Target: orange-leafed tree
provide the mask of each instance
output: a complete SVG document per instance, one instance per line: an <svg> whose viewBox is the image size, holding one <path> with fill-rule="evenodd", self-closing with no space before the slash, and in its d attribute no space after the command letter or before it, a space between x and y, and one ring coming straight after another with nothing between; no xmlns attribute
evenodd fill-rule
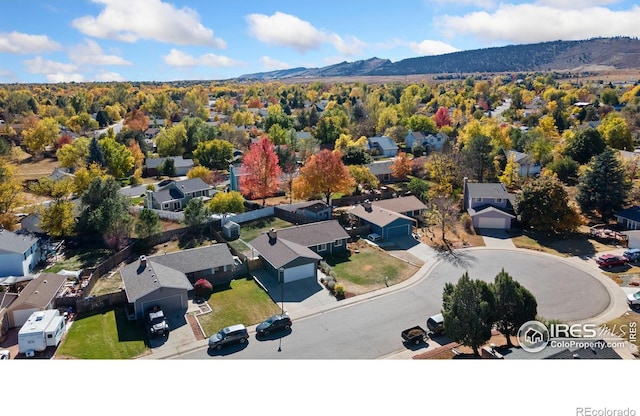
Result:
<svg viewBox="0 0 640 416"><path fill-rule="evenodd" d="M243 173L239 182L241 192L251 199L262 199L262 205L265 205L267 197L273 195L280 187L280 180L282 172L278 162L278 158L275 152L273 144L267 136L263 136L256 144L252 144L247 152L243 155L241 171Z"/></svg>
<svg viewBox="0 0 640 416"><path fill-rule="evenodd" d="M391 175L395 178L403 180L412 172L412 167L413 163L406 153L402 152L399 152L394 159L393 163L390 167Z"/></svg>
<svg viewBox="0 0 640 416"><path fill-rule="evenodd" d="M349 193L355 187L355 181L349 170L342 162L342 154L338 151L332 152L326 149L311 156L299 171L299 176L293 181L293 193L295 197L306 198L321 194L329 205L332 193L340 192Z"/></svg>
<svg viewBox="0 0 640 416"><path fill-rule="evenodd" d="M124 125L128 127L130 130L145 131L149 126L149 119L142 110L137 109L133 109L133 110L124 115Z"/></svg>
<svg viewBox="0 0 640 416"><path fill-rule="evenodd" d="M449 114L449 110L445 107L439 107L434 116L434 122L435 122L438 129L442 128L443 126L447 126L451 125L451 119Z"/></svg>

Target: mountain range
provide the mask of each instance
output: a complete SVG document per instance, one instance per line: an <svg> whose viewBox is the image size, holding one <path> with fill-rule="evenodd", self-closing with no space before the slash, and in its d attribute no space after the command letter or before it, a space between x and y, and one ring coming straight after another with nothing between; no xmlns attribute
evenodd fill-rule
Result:
<svg viewBox="0 0 640 416"><path fill-rule="evenodd" d="M343 62L320 68L310 68L300 67L241 75L235 79L242 80L255 80L369 76L475 73L549 71L607 69L619 69L640 68L640 40L636 38L622 37L596 38L586 40L556 41L488 48L464 51L432 56L415 57L393 62L388 59L374 58L352 62Z"/></svg>

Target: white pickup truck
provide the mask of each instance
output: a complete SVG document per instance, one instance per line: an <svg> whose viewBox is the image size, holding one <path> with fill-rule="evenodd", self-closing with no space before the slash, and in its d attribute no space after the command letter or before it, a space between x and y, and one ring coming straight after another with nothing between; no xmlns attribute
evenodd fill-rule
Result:
<svg viewBox="0 0 640 416"><path fill-rule="evenodd" d="M631 308L640 308L640 290L636 292L628 295L627 298L628 303Z"/></svg>

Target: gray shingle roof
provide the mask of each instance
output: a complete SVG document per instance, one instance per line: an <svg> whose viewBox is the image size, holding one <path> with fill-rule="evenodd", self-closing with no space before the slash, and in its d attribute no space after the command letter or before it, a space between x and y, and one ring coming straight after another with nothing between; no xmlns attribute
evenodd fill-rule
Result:
<svg viewBox="0 0 640 416"><path fill-rule="evenodd" d="M385 150L398 149L398 146L392 138L387 136L376 136L368 138L369 143L370 147L372 147L377 144L381 149Z"/></svg>
<svg viewBox="0 0 640 416"><path fill-rule="evenodd" d="M208 246L190 249L171 253L163 254L147 257L152 262L186 273L190 273L225 266L231 266L234 264L233 257L226 244L222 243Z"/></svg>
<svg viewBox="0 0 640 416"><path fill-rule="evenodd" d="M357 205L348 212L366 221L381 227L385 227L387 225L400 218L408 220L412 222L412 219L404 215L379 207L372 205L370 212L362 205Z"/></svg>
<svg viewBox="0 0 640 416"><path fill-rule="evenodd" d="M29 249L32 245L39 240L35 237L26 233L16 233L6 230L0 230L0 254L7 253L23 253Z"/></svg>
<svg viewBox="0 0 640 416"><path fill-rule="evenodd" d="M315 212L321 211L328 208L328 206L325 202L318 200L314 200L312 201L308 201L297 203L287 204L283 204L276 206L280 209L290 212L296 212L301 209L310 211Z"/></svg>
<svg viewBox="0 0 640 416"><path fill-rule="evenodd" d="M495 198L510 199L510 195L502 183L467 183L468 196L472 198Z"/></svg>
<svg viewBox="0 0 640 416"><path fill-rule="evenodd" d="M168 185L161 190L169 188L174 187L184 193L201 191L213 188L209 184L205 183L202 179L198 178L191 178L193 179L188 179L180 181L174 182Z"/></svg>
<svg viewBox="0 0 640 416"><path fill-rule="evenodd" d="M410 196L380 200L374 201L370 204L379 207L399 213L420 210L424 210L428 208L425 204L420 201L417 197L412 195Z"/></svg>
<svg viewBox="0 0 640 416"><path fill-rule="evenodd" d="M185 196L181 192L176 189L172 188L173 189L167 189L159 191L153 193L153 197L157 202L162 203L174 200L178 200L183 198Z"/></svg>
<svg viewBox="0 0 640 416"><path fill-rule="evenodd" d="M393 160L389 160L391 161L374 162L370 164L366 165L372 174L376 176L380 175L391 174L391 169L390 169L394 162Z"/></svg>
<svg viewBox="0 0 640 416"><path fill-rule="evenodd" d="M142 266L140 259L126 266L121 270L121 274L127 296L129 302L134 302L162 287L180 289L191 290L193 287L183 272L167 267L153 261L147 260L146 267Z"/></svg>
<svg viewBox="0 0 640 416"><path fill-rule="evenodd" d="M277 230L277 234L278 238L283 238L287 240L306 247L315 246L321 244L333 243L335 241L341 239L348 239L349 235L336 220L323 221L295 226Z"/></svg>
<svg viewBox="0 0 640 416"><path fill-rule="evenodd" d="M157 168L161 164L167 159L174 159L174 164L176 168L191 167L195 165L192 159L185 159L181 156L174 156L172 157L149 158L145 160L145 164L146 168Z"/></svg>
<svg viewBox="0 0 640 416"><path fill-rule="evenodd" d="M640 206L636 205L618 212L614 215L624 218L628 219L633 221L640 222Z"/></svg>
<svg viewBox="0 0 640 416"><path fill-rule="evenodd" d="M300 257L320 260L321 256L304 246L285 239L278 235L275 241L270 240L269 236L265 233L252 240L250 244L261 254L263 258L271 264L276 269L284 266Z"/></svg>

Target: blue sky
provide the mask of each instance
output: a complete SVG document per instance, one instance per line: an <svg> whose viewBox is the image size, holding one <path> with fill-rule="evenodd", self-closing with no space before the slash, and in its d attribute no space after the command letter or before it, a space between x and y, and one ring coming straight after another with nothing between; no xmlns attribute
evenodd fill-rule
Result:
<svg viewBox="0 0 640 416"><path fill-rule="evenodd" d="M585 39L593 37L627 36L640 37L640 8L635 1L600 0L539 0L535 1L453 0L404 0L388 1L366 0L324 0L320 2L297 0L5 0L0 3L0 83L31 82L108 81L166 81L192 79L220 80L245 74L299 66L320 67L339 62L379 57L397 61L405 58L496 46L555 40Z"/></svg>

